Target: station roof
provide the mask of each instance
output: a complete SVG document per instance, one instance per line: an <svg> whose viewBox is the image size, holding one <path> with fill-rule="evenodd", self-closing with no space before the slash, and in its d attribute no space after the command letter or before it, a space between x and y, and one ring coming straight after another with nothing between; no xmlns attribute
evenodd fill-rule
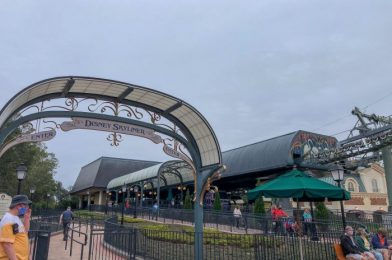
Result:
<svg viewBox="0 0 392 260"><path fill-rule="evenodd" d="M108 183L112 179L123 175L127 173L137 171L141 169L147 168L153 165L159 164L159 162L138 160L116 158L106 157L101 157L96 160L82 167L80 172L71 191L72 195L73 194L84 191L88 189L95 188L106 189Z"/></svg>
<svg viewBox="0 0 392 260"><path fill-rule="evenodd" d="M222 153L223 163L227 167L226 171L222 173L222 178L235 176L255 172L259 172L285 167L289 165L293 165L293 159L290 152L292 140L299 131L291 133L248 145L226 151Z"/></svg>
<svg viewBox="0 0 392 260"><path fill-rule="evenodd" d="M107 188L110 189L121 187L123 185L134 185L144 181L150 181L155 188L157 185L157 178L160 174L160 187L168 186L172 186L189 182L193 181L193 171L191 167L185 162L180 160L174 160L163 163L157 164L147 168L118 177L113 179L108 183Z"/></svg>

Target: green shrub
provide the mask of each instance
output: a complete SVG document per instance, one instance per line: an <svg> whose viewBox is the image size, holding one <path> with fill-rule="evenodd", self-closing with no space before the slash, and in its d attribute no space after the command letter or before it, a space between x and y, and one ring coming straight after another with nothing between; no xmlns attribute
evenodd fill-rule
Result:
<svg viewBox="0 0 392 260"><path fill-rule="evenodd" d="M265 214L265 207L264 203L263 196L260 196L257 200L256 198L254 209L254 214L257 215L261 215Z"/></svg>
<svg viewBox="0 0 392 260"><path fill-rule="evenodd" d="M184 201L184 209L192 209L192 202L191 197L188 189L186 192L186 195Z"/></svg>
<svg viewBox="0 0 392 260"><path fill-rule="evenodd" d="M220 196L219 192L215 192L214 196L214 200L213 209L215 211L221 211L222 208L221 203Z"/></svg>
<svg viewBox="0 0 392 260"><path fill-rule="evenodd" d="M316 202L316 208L315 215L316 219L321 219L319 220L327 219L329 215L329 214L328 210L323 202Z"/></svg>

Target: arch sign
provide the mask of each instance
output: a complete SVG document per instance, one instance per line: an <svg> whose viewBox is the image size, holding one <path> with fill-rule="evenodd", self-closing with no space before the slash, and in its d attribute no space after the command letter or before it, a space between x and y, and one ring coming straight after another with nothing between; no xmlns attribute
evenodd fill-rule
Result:
<svg viewBox="0 0 392 260"><path fill-rule="evenodd" d="M195 205L195 259L202 259L203 221L203 210L202 199L206 188L224 169L220 147L214 132L205 118L193 107L180 99L161 92L140 86L112 80L96 78L75 76L66 76L47 79L33 84L22 90L9 100L0 112L0 157L12 147L20 143L49 141L55 137L58 130L67 131L77 129L101 131L109 133L106 139L114 146L119 146L125 134L150 139L154 144L163 144L163 152L170 156L186 161L194 170L195 193L194 197ZM21 129L22 133L10 140L10 136L16 129ZM26 130L23 126L31 126Z"/></svg>

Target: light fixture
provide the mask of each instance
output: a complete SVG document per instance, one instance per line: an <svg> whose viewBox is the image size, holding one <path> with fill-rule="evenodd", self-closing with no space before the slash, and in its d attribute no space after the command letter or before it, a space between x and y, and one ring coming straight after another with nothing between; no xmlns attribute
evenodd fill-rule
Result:
<svg viewBox="0 0 392 260"><path fill-rule="evenodd" d="M330 171L331 171L332 176L334 180L334 181L338 182L343 181L344 177L344 170L342 166L338 164L335 164L334 167L332 167Z"/></svg>
<svg viewBox="0 0 392 260"><path fill-rule="evenodd" d="M149 191L149 195L152 195L152 191Z"/></svg>
<svg viewBox="0 0 392 260"><path fill-rule="evenodd" d="M26 168L25 163L24 165L23 163L19 165L16 170L17 179L20 180L26 179L25 178L27 171L27 166Z"/></svg>
<svg viewBox="0 0 392 260"><path fill-rule="evenodd" d="M127 189L126 185L124 184L122 187L122 192L124 192L125 193Z"/></svg>
<svg viewBox="0 0 392 260"><path fill-rule="evenodd" d="M31 187L30 188L30 193L33 194L35 193L35 187L33 186Z"/></svg>

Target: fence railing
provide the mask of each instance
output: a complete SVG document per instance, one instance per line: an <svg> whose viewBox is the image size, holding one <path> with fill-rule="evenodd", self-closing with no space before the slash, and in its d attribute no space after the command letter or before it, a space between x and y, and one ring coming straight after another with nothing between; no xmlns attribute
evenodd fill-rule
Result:
<svg viewBox="0 0 392 260"><path fill-rule="evenodd" d="M173 231L165 231L150 229L142 229L124 226L117 224L117 219L114 217L105 222L103 227L93 227L90 231L90 241L88 259L141 259L194 259L194 244L195 232ZM233 234L218 232L204 232L203 237L203 259L301 259L301 254L304 259L333 259L336 257L332 245L339 241L334 237L327 233L319 233L316 241L310 236L299 237L295 235L284 234Z"/></svg>
<svg viewBox="0 0 392 260"><path fill-rule="evenodd" d="M262 216L247 213L243 213L237 227L237 222L232 213L222 212L217 212L204 210L204 226L230 232L242 230L246 233L260 233L264 234L271 233L276 233L276 221L273 220L270 214L266 214ZM193 210L189 210L172 208L162 208L158 211L153 208L138 208L124 209L125 216L135 216L146 219L155 220L165 223L178 224L185 224L192 225L194 222L194 215ZM388 214L374 213L360 214L353 212L346 212L346 223L356 228L363 227L369 232L374 233L380 226L388 229L392 229L392 215ZM314 232L328 232L340 236L343 229L341 215L335 214L330 214L328 219L314 219L313 226ZM103 206L95 206L90 209L111 214L121 214L121 207L113 207L107 208ZM294 222L294 217L281 219L281 226L285 226L289 222Z"/></svg>

